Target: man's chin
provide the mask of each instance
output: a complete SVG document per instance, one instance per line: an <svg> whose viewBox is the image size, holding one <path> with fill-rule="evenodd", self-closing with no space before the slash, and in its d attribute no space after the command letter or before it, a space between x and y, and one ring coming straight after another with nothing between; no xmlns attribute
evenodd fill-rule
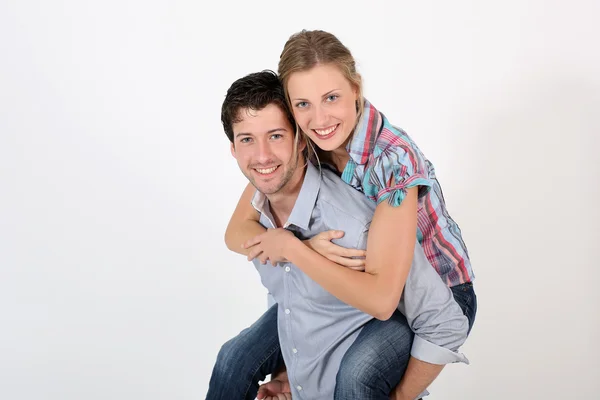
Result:
<svg viewBox="0 0 600 400"><path fill-rule="evenodd" d="M254 181L252 181L253 186L261 193L265 195L269 195L277 193L280 189L280 187L275 185L266 185L258 183Z"/></svg>
<svg viewBox="0 0 600 400"><path fill-rule="evenodd" d="M276 188L257 188L258 191L265 195L272 195L280 191Z"/></svg>

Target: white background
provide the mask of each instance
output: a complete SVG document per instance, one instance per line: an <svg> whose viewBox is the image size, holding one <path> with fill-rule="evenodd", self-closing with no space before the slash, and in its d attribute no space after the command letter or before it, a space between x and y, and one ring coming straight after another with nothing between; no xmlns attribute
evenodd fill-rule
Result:
<svg viewBox="0 0 600 400"><path fill-rule="evenodd" d="M600 303L598 262L599 182L600 34L598 1L454 1L302 2L98 1L0 1L0 398L4 400L39 399L204 399L212 366L221 344L254 321L266 308L265 292L251 263L227 250L222 239L226 224L245 182L229 152L229 145L220 124L220 106L227 88L237 77L266 68L276 69L280 52L289 35L301 29L325 29L335 34L353 51L365 83L365 95L394 123L408 131L437 168L449 209L461 227L474 264L479 310L472 334L464 349L472 365L449 365L432 387L430 399L542 399L599 398Z"/></svg>

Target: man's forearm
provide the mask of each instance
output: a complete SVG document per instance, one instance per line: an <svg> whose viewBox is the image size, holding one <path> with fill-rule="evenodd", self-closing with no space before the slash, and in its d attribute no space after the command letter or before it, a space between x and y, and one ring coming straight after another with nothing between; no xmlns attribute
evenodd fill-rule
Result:
<svg viewBox="0 0 600 400"><path fill-rule="evenodd" d="M426 390L439 374L444 367L444 365L432 364L410 357L408 365L403 377L391 396L391 399L396 400L415 400L422 392Z"/></svg>

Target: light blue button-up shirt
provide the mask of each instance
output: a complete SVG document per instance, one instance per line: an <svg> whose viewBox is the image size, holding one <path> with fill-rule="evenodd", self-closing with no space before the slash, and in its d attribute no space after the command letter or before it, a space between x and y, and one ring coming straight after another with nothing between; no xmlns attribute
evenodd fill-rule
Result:
<svg viewBox="0 0 600 400"><path fill-rule="evenodd" d="M278 305L278 331L282 354L286 365L294 400L333 399L336 376L342 357L355 340L361 328L374 317L342 302L324 289L291 263L282 263L274 267L269 263L263 265L255 258L254 264L260 275L262 282ZM411 355L424 361L440 364L459 361L467 362L466 358L456 351L467 337L468 321L455 301L449 288L445 285L427 260L421 247L417 243L413 262L399 306L416 335L414 340ZM342 230L346 234L333 242L343 247L365 249L367 244L367 234L376 205L360 192L345 183L334 173L324 168L320 171L308 162L303 183L294 207L284 227L303 240L330 229ZM265 196L257 191L251 204L260 212L260 223L267 228L276 228Z"/></svg>

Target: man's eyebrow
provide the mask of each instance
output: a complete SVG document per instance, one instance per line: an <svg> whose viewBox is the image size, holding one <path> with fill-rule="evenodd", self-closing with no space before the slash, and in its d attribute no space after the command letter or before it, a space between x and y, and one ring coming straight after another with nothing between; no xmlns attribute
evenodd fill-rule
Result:
<svg viewBox="0 0 600 400"><path fill-rule="evenodd" d="M277 127L279 128L274 128L269 130L265 133L270 134L277 132L283 131L287 131L287 129L282 127ZM240 132L236 134L235 135L236 138L242 136L252 136L252 134L250 133L244 132Z"/></svg>

